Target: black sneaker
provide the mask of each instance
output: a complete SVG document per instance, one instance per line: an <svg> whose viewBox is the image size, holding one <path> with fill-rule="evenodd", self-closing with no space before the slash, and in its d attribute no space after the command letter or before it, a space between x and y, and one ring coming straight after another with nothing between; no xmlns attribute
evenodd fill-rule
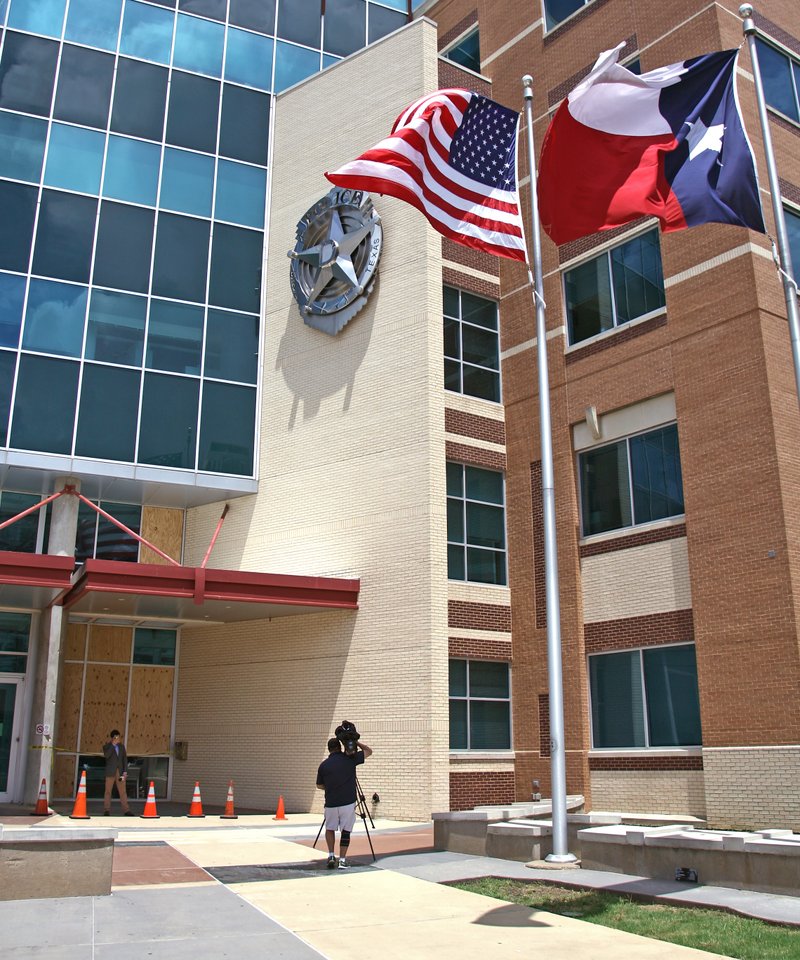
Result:
<svg viewBox="0 0 800 960"><path fill-rule="evenodd" d="M107 816L106 817L110 816L110 811L104 811L103 816Z"/></svg>
<svg viewBox="0 0 800 960"><path fill-rule="evenodd" d="M129 810L125 812L124 816L129 817L133 817L134 815L135 814L131 811Z"/></svg>
<svg viewBox="0 0 800 960"><path fill-rule="evenodd" d="M329 854L327 861L327 869L335 869L337 865L336 857L332 854Z"/></svg>

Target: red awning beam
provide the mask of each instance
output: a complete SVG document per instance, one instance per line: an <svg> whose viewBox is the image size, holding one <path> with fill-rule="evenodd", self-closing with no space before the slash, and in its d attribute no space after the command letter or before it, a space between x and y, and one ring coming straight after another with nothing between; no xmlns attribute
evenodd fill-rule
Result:
<svg viewBox="0 0 800 960"><path fill-rule="evenodd" d="M212 537L207 551L201 564L201 568L205 568L210 557L213 548L229 509L229 505L226 503L216 528Z"/></svg>

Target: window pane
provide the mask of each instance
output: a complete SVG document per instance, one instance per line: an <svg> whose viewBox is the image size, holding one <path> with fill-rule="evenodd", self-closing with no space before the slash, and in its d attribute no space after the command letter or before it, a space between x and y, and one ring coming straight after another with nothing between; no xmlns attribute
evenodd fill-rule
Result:
<svg viewBox="0 0 800 960"><path fill-rule="evenodd" d="M487 329L496 331L498 327L498 313L496 303L466 292L461 291L461 317L465 322L481 326Z"/></svg>
<svg viewBox="0 0 800 960"><path fill-rule="evenodd" d="M26 355L20 357L19 376L11 437L11 446L24 449L67 454L71 452L74 414L76 404L79 364L73 361Z"/></svg>
<svg viewBox="0 0 800 960"><path fill-rule="evenodd" d="M0 347L16 348L18 346L25 289L25 278L9 274L0 273Z"/></svg>
<svg viewBox="0 0 800 960"><path fill-rule="evenodd" d="M27 667L27 657L23 656L0 655L0 673L14 673L25 674Z"/></svg>
<svg viewBox="0 0 800 960"><path fill-rule="evenodd" d="M702 745L702 740L697 675L694 644L643 650L650 746L671 746Z"/></svg>
<svg viewBox="0 0 800 960"><path fill-rule="evenodd" d="M665 299L660 249L656 231L652 231L611 250L611 260L617 325L664 307Z"/></svg>
<svg viewBox="0 0 800 960"><path fill-rule="evenodd" d="M80 456L119 461L132 462L134 457L139 398L140 376L139 371L90 364L86 364L83 373L75 454Z"/></svg>
<svg viewBox="0 0 800 960"><path fill-rule="evenodd" d="M205 381L203 388L203 396L200 431L199 469L213 472L249 476L253 473L255 430L255 412L256 392L253 388Z"/></svg>
<svg viewBox="0 0 800 960"><path fill-rule="evenodd" d="M320 0L280 0L278 18L278 34L281 38L310 46L320 47Z"/></svg>
<svg viewBox="0 0 800 960"><path fill-rule="evenodd" d="M219 151L220 155L263 165L267 164L268 136L270 105L270 99L267 95L224 83Z"/></svg>
<svg viewBox="0 0 800 960"><path fill-rule="evenodd" d="M630 445L631 452L635 523L641 523L682 514L684 510L681 467L678 443L677 426L673 424L659 430L631 438Z"/></svg>
<svg viewBox="0 0 800 960"><path fill-rule="evenodd" d="M496 333L464 324L462 327L463 359L467 362L498 370L499 364L498 338Z"/></svg>
<svg viewBox="0 0 800 960"><path fill-rule="evenodd" d="M151 304L146 356L146 366L162 370L199 375L200 371L203 328L203 308L153 299Z"/></svg>
<svg viewBox="0 0 800 960"><path fill-rule="evenodd" d="M759 66L760 66L766 102L772 107L794 120L799 120L797 101L793 92L791 74L790 59L771 46L757 39Z"/></svg>
<svg viewBox="0 0 800 960"><path fill-rule="evenodd" d="M101 207L94 272L94 284L144 293L148 288L153 237L154 211L103 200Z"/></svg>
<svg viewBox="0 0 800 960"><path fill-rule="evenodd" d="M391 11L371 3L369 9L369 27L368 42L371 43L401 27L408 21L405 13Z"/></svg>
<svg viewBox="0 0 800 960"><path fill-rule="evenodd" d="M263 233L215 223L212 252L210 295L210 302L220 306L257 314L260 306L260 294Z"/></svg>
<svg viewBox="0 0 800 960"><path fill-rule="evenodd" d="M169 64L174 20L174 14L170 11L164 10L133 0L126 0L120 47L120 53L127 55L164 64Z"/></svg>
<svg viewBox="0 0 800 960"><path fill-rule="evenodd" d="M467 395L496 402L500 402L500 380L499 373L479 368L463 365L463 385L462 392Z"/></svg>
<svg viewBox="0 0 800 960"><path fill-rule="evenodd" d="M81 355L87 298L87 288L82 286L32 279L28 296L23 337L23 348L31 350L77 357Z"/></svg>
<svg viewBox="0 0 800 960"><path fill-rule="evenodd" d="M147 301L144 297L94 290L91 299L86 345L86 358L119 364L141 365Z"/></svg>
<svg viewBox="0 0 800 960"><path fill-rule="evenodd" d="M463 501L460 499L448 498L447 505L447 539L452 542L461 544L465 543L464 508Z"/></svg>
<svg viewBox="0 0 800 960"><path fill-rule="evenodd" d="M460 304L459 291L453 288L447 286L443 286L443 310L445 315L454 318L460 318Z"/></svg>
<svg viewBox="0 0 800 960"><path fill-rule="evenodd" d="M214 169L214 157L172 148L165 148L160 199L161 206L168 209L209 217L211 215Z"/></svg>
<svg viewBox="0 0 800 960"><path fill-rule="evenodd" d="M42 194L33 264L33 272L46 276L84 283L88 282L96 219L97 201L91 198L44 190Z"/></svg>
<svg viewBox="0 0 800 960"><path fill-rule="evenodd" d="M111 129L118 132L161 142L164 125L168 71L161 67L137 62L120 57L118 63L111 123Z"/></svg>
<svg viewBox="0 0 800 960"><path fill-rule="evenodd" d="M99 194L105 141L104 134L94 131L56 123L52 123L51 134L44 180L46 185L93 194Z"/></svg>
<svg viewBox="0 0 800 960"><path fill-rule="evenodd" d="M67 21L66 39L112 51L116 50L122 6L122 0L71 0Z"/></svg>
<svg viewBox="0 0 800 960"><path fill-rule="evenodd" d="M272 73L273 50L274 42L271 38L264 37L230 27L228 31L228 42L225 66L225 79L237 83L245 84L265 91L270 89Z"/></svg>
<svg viewBox="0 0 800 960"><path fill-rule="evenodd" d="M54 41L7 32L5 36L0 67L0 106L49 117L59 45Z"/></svg>
<svg viewBox="0 0 800 960"><path fill-rule="evenodd" d="M346 56L365 46L366 26L366 0L339 0L326 8L324 26L324 49L334 54Z"/></svg>
<svg viewBox="0 0 800 960"><path fill-rule="evenodd" d="M629 485L627 446L624 441L580 454L579 459L583 530L585 536L632 525Z"/></svg>
<svg viewBox="0 0 800 960"><path fill-rule="evenodd" d="M445 316L443 325L444 337L444 356L458 359L460 358L460 326L458 322Z"/></svg>
<svg viewBox="0 0 800 960"><path fill-rule="evenodd" d="M145 375L139 446L139 462L171 467L194 469L199 385L199 380L150 373ZM169 419L164 416L164 410L170 410Z"/></svg>
<svg viewBox="0 0 800 960"><path fill-rule="evenodd" d="M461 369L460 365L457 361L445 360L444 367L444 386L446 390L457 392L461 392Z"/></svg>
<svg viewBox="0 0 800 960"><path fill-rule="evenodd" d="M789 239L790 251L795 277L800 277L800 216L785 208L785 217ZM798 77L798 86L800 86L800 77Z"/></svg>
<svg viewBox="0 0 800 960"><path fill-rule="evenodd" d="M160 214L158 223L152 289L154 294L165 297L202 302L205 298L210 226L208 221L191 219L171 214Z"/></svg>
<svg viewBox="0 0 800 960"><path fill-rule="evenodd" d="M608 260L607 253L567 271L565 275L565 286L566 304L570 334L570 344L578 343L613 327L613 318Z"/></svg>
<svg viewBox="0 0 800 960"><path fill-rule="evenodd" d="M10 413L10 407L11 395L16 367L17 354L6 351L0 351L0 445L5 446Z"/></svg>
<svg viewBox="0 0 800 960"><path fill-rule="evenodd" d="M453 750L468 749L467 730L467 702L464 700L451 700L449 704L449 749Z"/></svg>
<svg viewBox="0 0 800 960"><path fill-rule="evenodd" d="M258 363L259 317L229 313L221 310L209 309L208 313L205 352L205 376L256 384Z"/></svg>
<svg viewBox="0 0 800 960"><path fill-rule="evenodd" d="M39 517L39 510L21 519L0 531L0 550L30 553L36 552ZM17 630L14 626L15 618L21 616L7 613L0 613L0 650L7 652L11 651L26 652L28 648L28 634L29 624L27 615L23 615L24 621ZM39 502L41 498L36 496L5 491L0 496L0 523L3 523Z"/></svg>
<svg viewBox="0 0 800 960"><path fill-rule="evenodd" d="M479 31L476 29L444 54L446 58L462 66L479 73L481 68L480 60L479 39Z"/></svg>
<svg viewBox="0 0 800 960"><path fill-rule="evenodd" d="M465 549L460 546L450 544L447 549L448 559L448 579L462 581L466 580L466 562Z"/></svg>
<svg viewBox="0 0 800 960"><path fill-rule="evenodd" d="M470 661L469 681L469 692L471 697L504 698L509 698L509 673L508 664L501 662L478 661Z"/></svg>
<svg viewBox="0 0 800 960"><path fill-rule="evenodd" d="M465 467L467 498L502 505L504 501L503 490L503 475L497 472L475 467Z"/></svg>
<svg viewBox="0 0 800 960"><path fill-rule="evenodd" d="M470 750L510 749L510 703L471 700L469 705L470 711Z"/></svg>
<svg viewBox="0 0 800 960"><path fill-rule="evenodd" d="M99 559L136 562L138 558L138 541L105 518L98 514L97 529L97 536L94 556ZM141 521L141 509L138 505L101 502L100 507L135 533L139 533Z"/></svg>
<svg viewBox="0 0 800 960"><path fill-rule="evenodd" d="M66 0L13 0L8 17L8 27L59 38L61 36Z"/></svg>
<svg viewBox="0 0 800 960"><path fill-rule="evenodd" d="M226 16L227 0L179 0L178 5L180 10L217 20L224 22Z"/></svg>
<svg viewBox="0 0 800 960"><path fill-rule="evenodd" d="M29 262L38 188L0 181L0 208L3 212L0 222L0 268L21 272L27 272Z"/></svg>
<svg viewBox="0 0 800 960"><path fill-rule="evenodd" d="M62 54L54 112L56 118L106 130L107 126L113 79L114 55L80 48L66 44Z"/></svg>
<svg viewBox="0 0 800 960"><path fill-rule="evenodd" d="M467 543L473 546L491 547L497 549L503 549L505 545L504 532L504 507L490 506L468 502L466 506L467 538Z"/></svg>
<svg viewBox="0 0 800 960"><path fill-rule="evenodd" d="M454 463L447 463L446 468L446 478L447 496L454 496L463 497L463 465Z"/></svg>
<svg viewBox="0 0 800 960"><path fill-rule="evenodd" d="M449 696L464 697L467 695L467 660L449 659Z"/></svg>
<svg viewBox="0 0 800 960"><path fill-rule="evenodd" d="M76 536L75 559L77 563L84 563L86 559L94 556L96 538L98 515L90 506L81 501L79 504ZM48 523L50 518L48 514Z"/></svg>
<svg viewBox="0 0 800 960"><path fill-rule="evenodd" d="M266 192L266 170L221 159L218 165L216 195L215 218L255 227L263 227Z"/></svg>
<svg viewBox="0 0 800 960"><path fill-rule="evenodd" d="M176 637L175 631L159 629L136 628L134 634L133 662L143 664L175 665Z"/></svg>
<svg viewBox="0 0 800 960"><path fill-rule="evenodd" d="M545 0L546 26L549 31L551 29L583 6L586 0Z"/></svg>
<svg viewBox="0 0 800 960"><path fill-rule="evenodd" d="M168 112L166 139L170 144L211 153L215 151L217 136L217 123L220 86L218 81L177 72L172 73Z"/></svg>
<svg viewBox="0 0 800 960"><path fill-rule="evenodd" d="M276 58L274 91L279 92L297 83L319 71L320 67L320 56L318 52L278 41L276 45Z"/></svg>
<svg viewBox="0 0 800 960"><path fill-rule="evenodd" d="M593 746L597 748L628 747L645 747L644 716L640 659L639 651L634 651L589 657L592 708Z"/></svg>
<svg viewBox="0 0 800 960"><path fill-rule="evenodd" d="M275 0L230 0L229 23L268 34L274 34L275 16Z"/></svg>
<svg viewBox="0 0 800 960"><path fill-rule="evenodd" d="M505 552L489 550L469 546L466 551L467 559L467 580L474 582L489 583L499 585L505 585L506 581Z"/></svg>
<svg viewBox="0 0 800 960"><path fill-rule="evenodd" d="M160 157L160 149L157 145L125 137L112 135L109 139L103 188L103 195L111 198L154 206L156 202Z"/></svg>
<svg viewBox="0 0 800 960"><path fill-rule="evenodd" d="M224 28L222 24L178 14L173 59L174 67L218 77L221 75L223 55Z"/></svg>
<svg viewBox="0 0 800 960"><path fill-rule="evenodd" d="M0 612L0 650L6 652L27 653L29 648L29 638L31 622L30 614L7 612ZM38 501L36 497L30 497L26 495L4 492L0 509L5 515L6 511L6 499L9 498L9 505L16 503L18 509L11 509L8 516L27 508ZM4 515L3 519L9 518Z"/></svg>
<svg viewBox="0 0 800 960"><path fill-rule="evenodd" d="M41 175L47 126L45 121L6 112L0 110L0 176L38 183Z"/></svg>

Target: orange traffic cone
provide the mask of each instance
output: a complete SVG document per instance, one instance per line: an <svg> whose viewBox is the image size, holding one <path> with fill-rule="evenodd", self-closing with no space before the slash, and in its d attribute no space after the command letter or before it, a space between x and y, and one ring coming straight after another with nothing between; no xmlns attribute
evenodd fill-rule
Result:
<svg viewBox="0 0 800 960"><path fill-rule="evenodd" d="M228 790L224 813L219 817L222 819L238 819L238 815L235 814L234 809L234 800L233 781L230 780Z"/></svg>
<svg viewBox="0 0 800 960"><path fill-rule="evenodd" d="M203 818L204 816L199 786L199 782L196 782L194 788L193 795L188 816L196 818Z"/></svg>
<svg viewBox="0 0 800 960"><path fill-rule="evenodd" d="M75 800L72 814L70 815L70 819L90 819L87 810L86 771L83 769L77 793Z"/></svg>
<svg viewBox="0 0 800 960"><path fill-rule="evenodd" d="M157 811L154 788L154 781L150 780L146 803L141 818L160 818Z"/></svg>
<svg viewBox="0 0 800 960"><path fill-rule="evenodd" d="M276 820L286 820L284 803L284 799L282 795L280 795L276 815L273 819Z"/></svg>
<svg viewBox="0 0 800 960"><path fill-rule="evenodd" d="M41 784L37 802L32 815L37 816L46 816L50 814L48 806L46 783L46 779L42 778Z"/></svg>

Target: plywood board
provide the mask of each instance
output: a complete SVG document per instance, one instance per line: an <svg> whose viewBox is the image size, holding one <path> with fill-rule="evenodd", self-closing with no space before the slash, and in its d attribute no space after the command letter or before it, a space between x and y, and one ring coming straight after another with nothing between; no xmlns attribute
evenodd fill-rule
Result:
<svg viewBox="0 0 800 960"><path fill-rule="evenodd" d="M117 728L124 732L130 667L90 663L86 667L86 676L80 740L80 753L101 754L103 745L108 739L109 730Z"/></svg>
<svg viewBox="0 0 800 960"><path fill-rule="evenodd" d="M145 506L142 510L142 514L140 535L174 559L180 562L182 551L184 512L178 509L164 508ZM140 548L140 563L167 564L167 561L142 544Z"/></svg>
<svg viewBox="0 0 800 960"><path fill-rule="evenodd" d="M93 624L90 629L88 651L88 661L123 663L131 663L131 648L134 630L130 627Z"/></svg>
<svg viewBox="0 0 800 960"><path fill-rule="evenodd" d="M58 720L55 744L57 750L77 751L83 676L83 663L69 663L64 664L62 671L60 695L58 707Z"/></svg>
<svg viewBox="0 0 800 960"><path fill-rule="evenodd" d="M143 756L169 753L175 669L170 667L140 666L133 666L127 747L128 754Z"/></svg>
<svg viewBox="0 0 800 960"><path fill-rule="evenodd" d="M52 790L48 788L48 798L50 802L55 798L66 798L74 796L75 788L77 755L71 754L56 753L55 757Z"/></svg>
<svg viewBox="0 0 800 960"><path fill-rule="evenodd" d="M86 623L69 623L67 629L66 638L64 646L64 657L68 660L83 660L85 656L85 646L87 627Z"/></svg>

